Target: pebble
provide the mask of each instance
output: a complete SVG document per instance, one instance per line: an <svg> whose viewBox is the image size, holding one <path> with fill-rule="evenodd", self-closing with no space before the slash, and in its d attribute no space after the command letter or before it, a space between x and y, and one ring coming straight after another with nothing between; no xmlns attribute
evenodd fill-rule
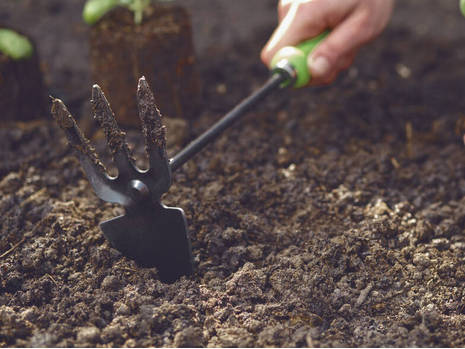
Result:
<svg viewBox="0 0 465 349"><path fill-rule="evenodd" d="M116 313L118 315L120 315L125 316L130 314L130 309L126 304L122 304L117 308Z"/></svg>
<svg viewBox="0 0 465 349"><path fill-rule="evenodd" d="M96 327L91 326L93 327L85 327L80 329L77 334L77 341L83 343L96 343L100 338L100 330Z"/></svg>
<svg viewBox="0 0 465 349"><path fill-rule="evenodd" d="M427 253L415 253L413 257L413 264L417 266L427 267L430 265L430 261L429 254Z"/></svg>
<svg viewBox="0 0 465 349"><path fill-rule="evenodd" d="M121 282L118 277L117 277L113 275L109 275L105 277L101 284L101 286L103 289L110 290L117 290L122 287L120 286L122 285Z"/></svg>

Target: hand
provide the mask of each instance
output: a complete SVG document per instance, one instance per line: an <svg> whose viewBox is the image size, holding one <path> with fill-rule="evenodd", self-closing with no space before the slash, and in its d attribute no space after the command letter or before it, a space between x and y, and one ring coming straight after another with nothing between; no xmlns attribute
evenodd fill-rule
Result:
<svg viewBox="0 0 465 349"><path fill-rule="evenodd" d="M311 85L326 85L334 81L338 74L351 66L359 48L379 35L386 26L392 13L395 0L280 0L278 7L278 16L279 24L272 36L261 52L261 59L268 67L273 57L279 49L285 46L294 46L306 40L311 39L327 29L331 29L331 34L308 56L308 66L312 76Z"/></svg>

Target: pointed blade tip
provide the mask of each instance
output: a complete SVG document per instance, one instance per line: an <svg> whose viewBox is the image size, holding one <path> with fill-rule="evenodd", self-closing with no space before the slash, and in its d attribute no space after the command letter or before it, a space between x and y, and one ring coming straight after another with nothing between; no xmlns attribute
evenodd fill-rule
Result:
<svg viewBox="0 0 465 349"><path fill-rule="evenodd" d="M61 129L66 129L74 126L75 125L75 121L71 114L69 112L66 106L61 100L57 98L53 98L51 112L53 117L56 121Z"/></svg>
<svg viewBox="0 0 465 349"><path fill-rule="evenodd" d="M95 84L92 87L92 102L97 98L102 99L102 96L104 96L103 92L100 87L99 85Z"/></svg>
<svg viewBox="0 0 465 349"><path fill-rule="evenodd" d="M145 98L151 98L148 96L150 96L152 92L151 91L147 81L146 82L145 76L142 76L139 80L138 86L137 89L137 93L139 98L142 98L142 96Z"/></svg>

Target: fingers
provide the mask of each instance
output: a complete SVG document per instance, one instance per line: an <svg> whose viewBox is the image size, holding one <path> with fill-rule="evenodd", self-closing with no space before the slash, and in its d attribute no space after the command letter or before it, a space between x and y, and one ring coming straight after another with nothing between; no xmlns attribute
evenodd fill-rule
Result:
<svg viewBox="0 0 465 349"><path fill-rule="evenodd" d="M312 77L311 85L327 85L334 81L338 74L342 71L347 69L353 61L355 57L355 52L373 36L373 30L369 24L369 16L364 12L359 12L349 17L334 29L328 36L308 57L308 68Z"/></svg>
<svg viewBox="0 0 465 349"><path fill-rule="evenodd" d="M262 51L261 56L262 61L269 66L273 57L279 49L285 46L294 46L319 34L328 28L332 30L326 39L317 46L308 59L308 65L312 78L312 85L323 85L331 83L341 71L346 70L352 63L359 47L376 37L386 26L392 12L395 0L347 0L343 1L335 0L281 0L278 9L278 16L281 22Z"/></svg>
<svg viewBox="0 0 465 349"><path fill-rule="evenodd" d="M339 72L342 66L345 70L347 63L353 61L353 54L357 49L371 40L379 34L384 27L385 23L379 23L380 18L372 15L371 10L368 6L359 6L344 20L336 26L324 41L312 53L308 59L308 66L314 80L312 84L326 84L333 81L332 76L334 71Z"/></svg>
<svg viewBox="0 0 465 349"><path fill-rule="evenodd" d="M337 77L340 73L350 68L353 63L355 59L357 54L357 49L349 52L345 55L338 59L338 60L334 67L330 67L328 71L324 74L318 75L315 71L313 66L311 70L312 78L309 85L328 85L332 83ZM314 66L314 62L309 62L309 67L312 63Z"/></svg>
<svg viewBox="0 0 465 349"><path fill-rule="evenodd" d="M281 0L278 9L278 17L282 17L278 26L265 46L261 53L261 59L268 67L272 59L279 49L286 46L293 46L297 45L303 41L316 36L328 28L326 23L325 16L318 15L321 11L328 12L324 9L328 6L328 1L314 0Z"/></svg>

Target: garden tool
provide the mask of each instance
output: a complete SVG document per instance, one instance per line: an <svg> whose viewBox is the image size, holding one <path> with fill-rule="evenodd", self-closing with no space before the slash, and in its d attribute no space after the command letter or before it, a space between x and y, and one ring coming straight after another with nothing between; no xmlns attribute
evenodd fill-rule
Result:
<svg viewBox="0 0 465 349"><path fill-rule="evenodd" d="M125 134L119 129L109 104L99 86L94 85L92 91L92 104L95 116L99 120L118 172L116 177L109 176L94 150L61 100L53 99L52 114L68 140L68 144L81 164L97 196L105 201L122 205L125 209L124 215L102 222L100 228L111 244L125 256L136 261L141 267L157 267L161 281L171 283L183 276L193 274L193 268L186 221L182 208L168 207L160 202L161 196L168 191L171 185L171 174L216 138L268 94L276 89L290 86L299 87L306 85L311 79L307 67L307 56L328 33L323 34L296 47L285 47L278 52L272 61L272 73L270 79L257 91L243 101L224 117L175 156L171 161L167 158L165 129L162 124L161 117L150 89L144 77L139 80L137 95L142 128L145 138L145 147L149 162L149 169L144 171L135 166L135 160L125 140Z"/></svg>

